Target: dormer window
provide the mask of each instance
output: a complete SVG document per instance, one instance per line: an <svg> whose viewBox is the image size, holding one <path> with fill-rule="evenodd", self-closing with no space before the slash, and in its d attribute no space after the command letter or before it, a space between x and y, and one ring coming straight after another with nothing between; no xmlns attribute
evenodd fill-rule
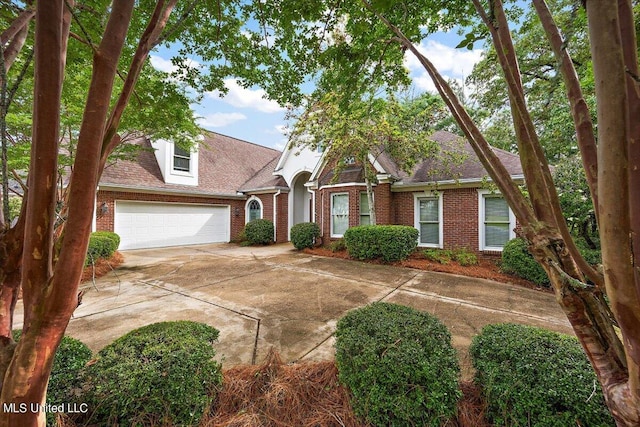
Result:
<svg viewBox="0 0 640 427"><path fill-rule="evenodd" d="M191 155L190 151L181 148L175 145L174 149L173 164L173 169L177 171L190 172L190 165Z"/></svg>

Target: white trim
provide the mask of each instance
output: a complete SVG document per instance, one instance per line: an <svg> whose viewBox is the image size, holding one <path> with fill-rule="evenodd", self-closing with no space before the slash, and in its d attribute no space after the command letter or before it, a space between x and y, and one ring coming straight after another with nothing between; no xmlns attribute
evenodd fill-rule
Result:
<svg viewBox="0 0 640 427"><path fill-rule="evenodd" d="M358 186L367 188L366 187L366 183L353 182L351 183L342 183L338 184L326 185L321 186L318 190L329 189L348 187L358 187ZM377 185L372 183L372 186L374 187Z"/></svg>
<svg viewBox="0 0 640 427"><path fill-rule="evenodd" d="M347 228L349 228L348 223L349 225L349 210L350 206L349 193L347 192L337 192L333 193L329 193L330 203L330 237L335 238L339 238L343 237L343 234L333 234L334 226L333 228L334 223L333 204L333 197L339 195L347 195Z"/></svg>
<svg viewBox="0 0 640 427"><path fill-rule="evenodd" d="M420 243L420 235L418 237L418 247L444 248L443 243L444 238L443 231L443 193L439 192L435 193L431 191L423 191L425 192L414 193L414 226L420 234L420 208L419 201L424 198L434 199L438 199L438 214L439 236L439 244Z"/></svg>
<svg viewBox="0 0 640 427"><path fill-rule="evenodd" d="M407 191L415 191L423 188L428 189L436 187L441 190L444 187L450 188L448 187L460 188L466 185L477 184L487 182L493 182L489 176L484 178L463 178L455 180L430 181L428 182L403 183L402 181L397 181L392 184L392 191L396 192ZM524 180L524 175L512 175L511 178L515 181L519 181Z"/></svg>
<svg viewBox="0 0 640 427"><path fill-rule="evenodd" d="M481 251L494 251L501 252L504 247L492 246L484 246L485 238L485 200L487 196L494 197L500 197L506 201L500 192L480 189L478 191L478 215L479 249ZM509 215L509 240L510 240L516 237L515 231L516 223L516 219L514 214L509 205L507 204Z"/></svg>
<svg viewBox="0 0 640 427"><path fill-rule="evenodd" d="M261 199L255 196L252 196L246 201L245 206L245 224L249 222L249 206L252 201L257 201L260 207L260 218L258 219L263 219L264 215L264 207Z"/></svg>
<svg viewBox="0 0 640 427"><path fill-rule="evenodd" d="M368 204L368 193L365 189L365 191L359 191L358 194L359 197L358 202L358 225L363 225L362 222L362 215L363 217L362 208L362 195L364 194ZM371 224L371 209L369 208L368 212L364 215L368 216L369 220L369 224ZM371 192L373 193L371 195L374 200L374 207L375 205L375 192Z"/></svg>

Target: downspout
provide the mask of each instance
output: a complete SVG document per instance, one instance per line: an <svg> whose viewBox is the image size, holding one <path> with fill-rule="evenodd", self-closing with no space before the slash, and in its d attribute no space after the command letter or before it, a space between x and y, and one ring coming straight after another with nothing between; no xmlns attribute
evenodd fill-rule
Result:
<svg viewBox="0 0 640 427"><path fill-rule="evenodd" d="M97 203L98 197L99 185L96 190L96 194L94 200L93 214L92 221L92 226L91 231L93 232L97 231Z"/></svg>
<svg viewBox="0 0 640 427"><path fill-rule="evenodd" d="M281 194L282 190L280 188L273 196L273 215L274 235L274 242L278 241L277 240L277 197Z"/></svg>

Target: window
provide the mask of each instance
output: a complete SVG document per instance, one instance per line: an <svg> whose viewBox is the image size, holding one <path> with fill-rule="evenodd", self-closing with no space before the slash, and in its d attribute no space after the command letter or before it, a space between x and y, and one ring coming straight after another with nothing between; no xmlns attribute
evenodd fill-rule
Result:
<svg viewBox="0 0 640 427"><path fill-rule="evenodd" d="M427 197L416 197L416 227L419 231L419 240L418 244L422 246L441 247L442 243L441 212L440 196L429 196Z"/></svg>
<svg viewBox="0 0 640 427"><path fill-rule="evenodd" d="M331 195L331 237L342 237L349 226L349 199L347 193L335 193Z"/></svg>
<svg viewBox="0 0 640 427"><path fill-rule="evenodd" d="M367 192L360 192L360 225L371 225L371 217L370 213L369 202Z"/></svg>
<svg viewBox="0 0 640 427"><path fill-rule="evenodd" d="M506 201L501 195L489 194L481 194L480 205L480 250L494 250L501 251L505 244L511 239L515 237L515 219Z"/></svg>
<svg viewBox="0 0 640 427"><path fill-rule="evenodd" d="M260 202L256 197L248 201L246 211L247 209L246 218L247 223L256 219L262 219L262 206Z"/></svg>
<svg viewBox="0 0 640 427"><path fill-rule="evenodd" d="M347 165L355 165L356 161L354 156L347 156L344 160L344 164Z"/></svg>
<svg viewBox="0 0 640 427"><path fill-rule="evenodd" d="M173 168L174 170L179 171L190 172L190 163L191 155L190 151L181 148L174 144Z"/></svg>

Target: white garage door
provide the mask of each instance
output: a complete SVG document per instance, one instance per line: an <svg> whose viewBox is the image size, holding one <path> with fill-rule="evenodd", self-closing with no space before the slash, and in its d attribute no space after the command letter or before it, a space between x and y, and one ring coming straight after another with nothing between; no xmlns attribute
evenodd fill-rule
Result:
<svg viewBox="0 0 640 427"><path fill-rule="evenodd" d="M116 201L114 224L114 231L121 236L120 249L134 249L210 243L219 242L228 242L230 237L230 208L226 206L210 206L186 204L176 204Z"/></svg>

